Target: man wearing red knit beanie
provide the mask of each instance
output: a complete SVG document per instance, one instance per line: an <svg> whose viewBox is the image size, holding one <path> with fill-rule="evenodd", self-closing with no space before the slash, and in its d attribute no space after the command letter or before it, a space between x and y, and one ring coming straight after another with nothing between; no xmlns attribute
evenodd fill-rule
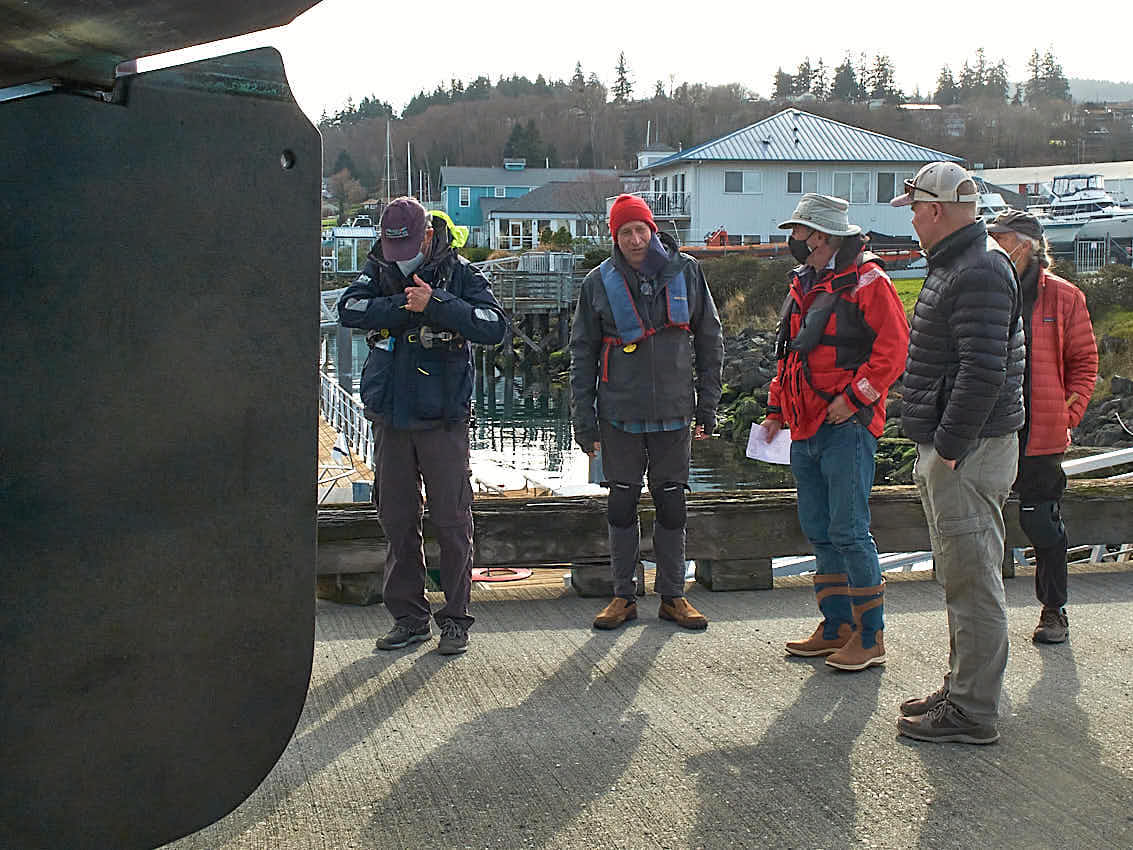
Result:
<svg viewBox="0 0 1133 850"><path fill-rule="evenodd" d="M637 512L643 477L646 473L656 512L652 544L657 567L655 590L661 597L659 616L688 629L704 629L708 620L685 599L685 494L688 480L691 440L711 437L722 386L723 337L719 316L698 261L680 252L675 238L658 230L648 204L639 196L620 194L608 213L614 243L611 256L586 275L570 332L572 417L576 441L591 458L600 450L609 491L607 514L614 598L594 619L595 628L614 629L637 616L634 575L640 555L640 528Z"/></svg>

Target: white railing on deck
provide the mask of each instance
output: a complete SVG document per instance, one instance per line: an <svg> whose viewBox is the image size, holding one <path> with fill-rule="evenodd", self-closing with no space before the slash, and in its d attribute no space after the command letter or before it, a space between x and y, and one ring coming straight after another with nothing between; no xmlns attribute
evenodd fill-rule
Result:
<svg viewBox="0 0 1133 850"><path fill-rule="evenodd" d="M352 452L366 463L370 469L374 469L373 456L373 436L369 421L365 418L362 405L341 387L331 375L321 372L320 412L325 420L338 432L344 436Z"/></svg>

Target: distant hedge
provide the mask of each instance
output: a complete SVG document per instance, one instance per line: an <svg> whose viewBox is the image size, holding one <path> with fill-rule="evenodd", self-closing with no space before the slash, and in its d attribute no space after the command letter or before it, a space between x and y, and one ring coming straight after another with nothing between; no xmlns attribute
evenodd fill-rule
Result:
<svg viewBox="0 0 1133 850"><path fill-rule="evenodd" d="M1122 265L1112 264L1104 267L1094 274L1080 276L1075 283L1086 295L1088 309L1093 315L1111 308L1133 309L1133 268Z"/></svg>

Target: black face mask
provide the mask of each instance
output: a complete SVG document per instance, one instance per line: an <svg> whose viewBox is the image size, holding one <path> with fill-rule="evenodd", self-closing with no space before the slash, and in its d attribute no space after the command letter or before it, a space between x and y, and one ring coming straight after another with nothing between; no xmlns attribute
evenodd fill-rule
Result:
<svg viewBox="0 0 1133 850"><path fill-rule="evenodd" d="M789 237L788 242L790 253L800 264L805 264L812 252L808 245L806 240L800 240L793 237Z"/></svg>

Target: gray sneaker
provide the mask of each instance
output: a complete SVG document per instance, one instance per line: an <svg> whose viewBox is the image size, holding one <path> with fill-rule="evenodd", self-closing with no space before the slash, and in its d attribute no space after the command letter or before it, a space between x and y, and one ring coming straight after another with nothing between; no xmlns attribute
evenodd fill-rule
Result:
<svg viewBox="0 0 1133 850"><path fill-rule="evenodd" d="M1060 643L1066 641L1068 636L1068 618L1063 610L1043 607L1038 624L1033 633L1033 641L1043 643Z"/></svg>
<svg viewBox="0 0 1133 850"><path fill-rule="evenodd" d="M439 654L450 655L464 653L468 647L468 627L455 620L449 619L441 622L441 636L437 650Z"/></svg>
<svg viewBox="0 0 1133 850"><path fill-rule="evenodd" d="M378 650L392 650L402 648L411 644L428 640L431 636L431 631L428 623L421 629L415 629L405 624L395 624L391 630L383 637L378 639L375 645Z"/></svg>
<svg viewBox="0 0 1133 850"><path fill-rule="evenodd" d="M962 711L945 698L922 715L913 717L898 717L897 724L899 734L916 740L937 743L951 742L973 744L992 744L1000 738L995 725L974 723L965 716Z"/></svg>
<svg viewBox="0 0 1133 850"><path fill-rule="evenodd" d="M939 703L947 698L949 685L946 678L945 684L935 692L923 698L911 698L901 703L900 712L903 716L912 717L924 715Z"/></svg>

